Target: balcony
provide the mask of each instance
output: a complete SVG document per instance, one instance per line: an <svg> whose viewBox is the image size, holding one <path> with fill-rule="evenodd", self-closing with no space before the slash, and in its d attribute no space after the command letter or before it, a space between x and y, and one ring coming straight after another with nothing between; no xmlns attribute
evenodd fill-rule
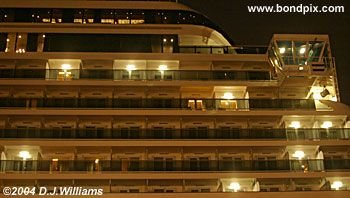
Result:
<svg viewBox="0 0 350 198"><path fill-rule="evenodd" d="M296 140L309 140L313 141L324 140L346 140L350 138L350 129L346 128L314 129L300 129L296 130L292 129L230 129L209 129L205 130L187 129L168 129L164 130L150 129L135 129L131 130L115 129L72 129L29 128L21 129L22 128L6 129L0 129L0 138L7 139L31 138L32 139L112 139L135 140L155 139L156 140L162 139L163 140L213 140L228 141L251 140L287 140L291 141Z"/></svg>
<svg viewBox="0 0 350 198"><path fill-rule="evenodd" d="M94 79L95 80L137 80L158 81L162 80L169 81L267 81L272 80L269 71L209 71L204 70L200 71L184 70L168 70L164 71L154 70L135 70L131 72L126 70L90 69L71 69L67 71L59 69L0 69L0 79L28 79L63 80Z"/></svg>
<svg viewBox="0 0 350 198"><path fill-rule="evenodd" d="M193 110L316 110L315 101L311 99L235 99L231 100L221 99L157 99L149 98L145 99L133 98L116 98L112 99L106 98L0 98L0 108L52 108L75 109L170 109Z"/></svg>
<svg viewBox="0 0 350 198"><path fill-rule="evenodd" d="M328 160L309 159L295 160L212 160L204 160L193 158L197 160L190 159L181 161L177 160L163 160L159 161L155 160L105 160L95 161L97 160L60 160L56 161L46 160L1 160L0 167L1 172L20 172L35 171L51 173L52 172L68 172L72 171L76 172L121 172L125 171L134 172L170 172L174 171L181 172L240 172L244 171L255 172L282 172L288 171L296 172L335 171L350 171L350 159Z"/></svg>

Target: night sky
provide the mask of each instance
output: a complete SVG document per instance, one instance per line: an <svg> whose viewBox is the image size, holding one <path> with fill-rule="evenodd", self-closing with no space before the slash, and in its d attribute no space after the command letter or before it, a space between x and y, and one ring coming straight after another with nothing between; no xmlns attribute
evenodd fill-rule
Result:
<svg viewBox="0 0 350 198"><path fill-rule="evenodd" d="M297 33L301 34L305 33L314 34L327 34L330 36L332 52L333 56L336 57L336 63L341 99L342 102L350 105L350 13L350 0L303 0L305 1L291 0L181 0L179 1L204 14L228 33L236 45L268 45L271 38L274 33ZM281 5L289 5L289 4L296 5L300 3L307 5L311 4L320 6L327 5L341 5L345 6L345 13L311 13L306 15L298 14L285 14L267 13L263 14L259 13L248 13L246 5L274 5L277 3Z"/></svg>

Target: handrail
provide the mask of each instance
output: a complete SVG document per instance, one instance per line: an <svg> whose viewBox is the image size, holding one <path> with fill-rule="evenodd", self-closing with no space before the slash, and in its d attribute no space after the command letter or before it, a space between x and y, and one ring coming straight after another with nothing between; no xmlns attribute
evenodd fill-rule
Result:
<svg viewBox="0 0 350 198"><path fill-rule="evenodd" d="M210 140L231 141L254 140L268 140L272 141L279 140L287 140L291 141L296 140L306 140L310 141L342 139L350 139L350 128L334 128L326 129L320 128L286 129L259 129L255 128L243 129L236 128L230 129L222 129L218 128L214 129L206 129L202 130L198 129L189 129L185 128L181 129L157 129L153 128L147 129L136 128L130 129L112 128L114 129L106 128L100 129L94 128L90 129L84 128L63 128L59 129L49 128L7 128L3 129L0 129L0 138L7 139L19 139L23 138L38 139L110 139L137 140L149 139L160 140Z"/></svg>
<svg viewBox="0 0 350 198"><path fill-rule="evenodd" d="M316 110L315 101L312 99L234 99L230 100L224 99L190 98L120 98L62 98L15 98L10 97L6 98L0 98L0 108L64 108L73 109L71 108L102 109L176 109L199 110L251 110L258 109L271 110L276 109L287 110ZM27 101L34 101L28 103Z"/></svg>
<svg viewBox="0 0 350 198"><path fill-rule="evenodd" d="M319 159L291 160L287 159L281 160L202 160L166 160L135 160L131 159L126 161L120 160L99 160L97 164L95 160L60 160L56 161L46 160L0 160L0 170L5 172L10 171L52 171L52 163L58 164L60 172L75 171L90 171L94 172L105 171L111 171L115 172L124 171L161 171L180 171L187 172L198 171L202 172L211 171L219 172L226 171L275 171L296 171L300 172L311 171L319 171L324 170L328 171L345 170L350 170L350 159L333 160Z"/></svg>

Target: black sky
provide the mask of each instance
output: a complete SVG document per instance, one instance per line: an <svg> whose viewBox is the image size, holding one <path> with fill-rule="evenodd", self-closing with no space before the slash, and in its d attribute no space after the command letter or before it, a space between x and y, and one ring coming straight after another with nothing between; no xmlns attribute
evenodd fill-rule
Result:
<svg viewBox="0 0 350 198"><path fill-rule="evenodd" d="M305 0L301 1L297 0L179 0L183 3L202 13L223 28L230 36L233 41L238 45L268 45L273 33L299 33L322 34L327 34L330 36L332 52L333 56L336 57L336 62L340 93L342 102L350 105L350 13L350 0ZM263 14L259 13L249 13L247 10L247 5L274 5L278 3L281 5L300 5L298 4L308 5L312 4L321 6L326 5L341 5L345 6L345 13L313 13L305 15L299 14L283 14L267 13Z"/></svg>

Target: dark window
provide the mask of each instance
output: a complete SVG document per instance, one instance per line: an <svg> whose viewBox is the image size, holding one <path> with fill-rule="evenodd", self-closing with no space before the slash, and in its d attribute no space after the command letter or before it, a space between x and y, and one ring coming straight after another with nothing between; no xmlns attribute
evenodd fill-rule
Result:
<svg viewBox="0 0 350 198"><path fill-rule="evenodd" d="M38 41L38 34L36 33L29 33L27 37L27 44L26 51L29 52L35 52L37 51Z"/></svg>
<svg viewBox="0 0 350 198"><path fill-rule="evenodd" d="M0 52L2 52L6 50L7 42L7 38L8 34L6 33L0 33Z"/></svg>
<svg viewBox="0 0 350 198"><path fill-rule="evenodd" d="M15 12L15 16L14 21L17 22L33 22L31 11L30 9L16 9Z"/></svg>
<svg viewBox="0 0 350 198"><path fill-rule="evenodd" d="M48 33L50 34L46 34L44 47L44 51L49 52L160 52L162 48L164 52L173 52L173 50L177 48L177 40L176 36L167 36L167 42L170 44L162 45L165 47L161 47L161 42L164 42L163 36L159 35L133 35L111 34L52 34Z"/></svg>

